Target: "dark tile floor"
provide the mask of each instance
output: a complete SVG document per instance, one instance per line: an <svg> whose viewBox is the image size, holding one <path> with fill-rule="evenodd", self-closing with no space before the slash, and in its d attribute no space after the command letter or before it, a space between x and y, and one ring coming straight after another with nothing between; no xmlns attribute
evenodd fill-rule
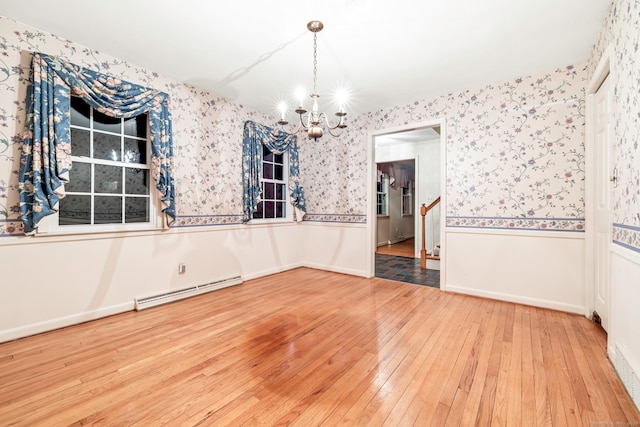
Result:
<svg viewBox="0 0 640 427"><path fill-rule="evenodd" d="M440 287L440 270L422 270L420 267L420 259L388 255L376 254L375 263L375 275L376 277L438 288Z"/></svg>

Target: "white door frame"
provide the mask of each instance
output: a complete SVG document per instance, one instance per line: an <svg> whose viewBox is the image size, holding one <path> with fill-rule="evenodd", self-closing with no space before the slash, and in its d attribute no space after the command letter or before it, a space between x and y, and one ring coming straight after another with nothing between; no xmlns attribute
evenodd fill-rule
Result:
<svg viewBox="0 0 640 427"><path fill-rule="evenodd" d="M372 184L376 181L375 158L375 137L390 134L425 128L440 127L440 133L441 200L440 205L441 213L440 240L441 244L440 255L440 289L445 291L446 281L446 267L447 245L445 239L446 216L446 119L437 119L395 127L376 130L368 133L367 160L367 223L367 262L368 268L367 277L375 277L376 226L376 187ZM414 213L419 216L419 210ZM416 162L416 171L419 169Z"/></svg>
<svg viewBox="0 0 640 427"><path fill-rule="evenodd" d="M613 64L613 46L609 45L604 52L586 89L586 129L585 148L585 316L590 318L595 308L595 263L600 261L595 255L596 247L595 243L596 235L595 229L596 183L596 157L595 113L595 102L594 95L607 76L611 85L615 83Z"/></svg>

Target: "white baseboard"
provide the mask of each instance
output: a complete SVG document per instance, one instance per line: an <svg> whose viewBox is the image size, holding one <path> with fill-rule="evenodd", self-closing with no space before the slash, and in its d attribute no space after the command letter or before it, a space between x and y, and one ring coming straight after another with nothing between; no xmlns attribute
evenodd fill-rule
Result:
<svg viewBox="0 0 640 427"><path fill-rule="evenodd" d="M399 243L414 238L414 236L406 236L404 237L400 237L387 241L382 242L378 242L377 245L378 247L387 245Z"/></svg>
<svg viewBox="0 0 640 427"><path fill-rule="evenodd" d="M133 300L130 302L85 312L62 317L3 331L0 331L0 342L5 342L57 329L74 325L112 315L133 310L135 308Z"/></svg>
<svg viewBox="0 0 640 427"><path fill-rule="evenodd" d="M582 306L562 303L554 301L545 300L521 296L489 291L475 289L447 284L443 289L448 292L452 292L469 295L509 302L531 306L551 309L576 314L584 315L586 307Z"/></svg>
<svg viewBox="0 0 640 427"><path fill-rule="evenodd" d="M244 281L254 279L290 270L305 266L301 263L295 263L287 265L254 272L248 273L243 272L242 275Z"/></svg>
<svg viewBox="0 0 640 427"><path fill-rule="evenodd" d="M368 278L368 276L365 271L361 270L350 269L319 264L306 262L303 266L306 267L321 270L339 273Z"/></svg>

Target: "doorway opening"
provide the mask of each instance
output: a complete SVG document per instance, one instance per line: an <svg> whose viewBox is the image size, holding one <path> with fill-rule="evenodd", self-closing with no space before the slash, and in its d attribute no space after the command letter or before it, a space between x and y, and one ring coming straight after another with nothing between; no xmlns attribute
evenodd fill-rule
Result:
<svg viewBox="0 0 640 427"><path fill-rule="evenodd" d="M370 135L370 168L371 172L370 223L371 276L424 285L443 289L444 229L444 167L444 122L436 121L384 130ZM421 208L431 207L424 217L424 228ZM420 260L423 253L426 259Z"/></svg>

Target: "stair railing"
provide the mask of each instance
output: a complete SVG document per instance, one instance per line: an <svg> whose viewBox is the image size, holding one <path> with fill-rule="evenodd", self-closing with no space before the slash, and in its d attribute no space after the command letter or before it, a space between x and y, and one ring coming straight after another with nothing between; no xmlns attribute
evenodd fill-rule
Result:
<svg viewBox="0 0 640 427"><path fill-rule="evenodd" d="M426 241L425 220L427 213L433 209L440 201L442 197L438 196L433 202L431 202L427 207L423 202L420 209L421 219L421 235L422 239L421 244L420 259L420 263L421 269L426 269L426 265L427 253L425 245L426 245Z"/></svg>

